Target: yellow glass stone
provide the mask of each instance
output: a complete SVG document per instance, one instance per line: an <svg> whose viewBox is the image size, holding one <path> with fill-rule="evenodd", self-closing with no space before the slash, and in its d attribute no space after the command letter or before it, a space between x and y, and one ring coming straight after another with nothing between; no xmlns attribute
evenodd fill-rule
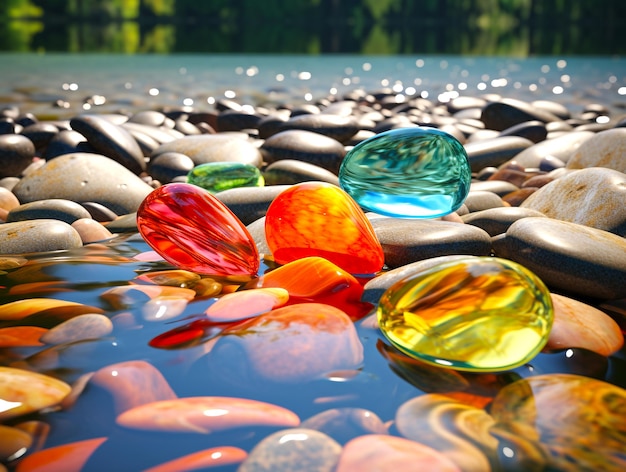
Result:
<svg viewBox="0 0 626 472"><path fill-rule="evenodd" d="M394 346L413 358L442 367L475 372L491 372L512 369L527 362L540 352L547 341L553 321L553 308L549 292L541 280L526 268L512 261L491 257L469 257L438 265L397 282L384 293L379 302L377 313L380 329Z"/></svg>

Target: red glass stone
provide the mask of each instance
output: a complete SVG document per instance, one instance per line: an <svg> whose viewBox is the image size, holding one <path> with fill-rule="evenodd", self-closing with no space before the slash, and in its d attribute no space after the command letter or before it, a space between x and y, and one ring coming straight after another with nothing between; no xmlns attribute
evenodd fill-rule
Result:
<svg viewBox="0 0 626 472"><path fill-rule="evenodd" d="M202 188L187 183L171 183L157 188L144 199L137 212L137 225L142 236L149 245L168 262L180 268L202 274L224 276L256 275L260 264L258 252L251 236L239 219L219 200Z"/></svg>
<svg viewBox="0 0 626 472"><path fill-rule="evenodd" d="M305 182L292 186L279 194L267 210L265 223L266 239L275 261L281 265L304 257L319 256L328 260L352 274L371 274L380 270L384 263L383 251L371 224L359 206L345 191L334 185L322 182Z"/></svg>

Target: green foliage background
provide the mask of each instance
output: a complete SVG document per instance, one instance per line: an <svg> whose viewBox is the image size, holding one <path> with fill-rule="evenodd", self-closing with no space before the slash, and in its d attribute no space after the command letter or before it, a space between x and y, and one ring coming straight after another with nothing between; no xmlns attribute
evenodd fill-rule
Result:
<svg viewBox="0 0 626 472"><path fill-rule="evenodd" d="M604 55L623 55L626 51L620 28L626 21L626 2L618 0L264 0L1 0L0 5L0 51L41 51L151 53L199 52L220 53L332 53L411 54L419 53L523 56L569 54Z"/></svg>

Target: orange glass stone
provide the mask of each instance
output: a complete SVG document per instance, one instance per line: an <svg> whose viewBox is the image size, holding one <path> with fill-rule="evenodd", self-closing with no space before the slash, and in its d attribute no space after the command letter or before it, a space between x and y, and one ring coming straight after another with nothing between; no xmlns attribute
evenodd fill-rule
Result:
<svg viewBox="0 0 626 472"><path fill-rule="evenodd" d="M149 468L144 472L175 472L205 469L241 463L245 460L248 455L246 451L240 448L232 446L220 446L207 449L174 459L165 463Z"/></svg>
<svg viewBox="0 0 626 472"><path fill-rule="evenodd" d="M137 225L142 236L149 245L168 262L179 268L202 274L225 276L255 275L259 269L260 261L254 241L243 224L224 204L204 189L191 184L179 183L170 183L157 188L144 199L137 212Z"/></svg>
<svg viewBox="0 0 626 472"><path fill-rule="evenodd" d="M258 286L266 288L271 287L283 288L288 292L290 297L289 304L312 302L327 304L340 309L345 312L354 320L360 319L373 309L373 305L360 301L363 291L363 287L355 277L331 262L321 257L306 257L289 263L265 274L258 280Z"/></svg>
<svg viewBox="0 0 626 472"><path fill-rule="evenodd" d="M265 224L266 240L276 262L282 265L307 256L319 256L327 259L351 274L371 274L380 270L384 263L383 251L371 224L359 206L345 191L331 184L320 182L305 182L292 186L279 194L268 208Z"/></svg>
<svg viewBox="0 0 626 472"><path fill-rule="evenodd" d="M16 471L19 472L35 472L56 471L54 470L69 472L80 471L87 462L91 456L107 439L106 437L99 437L70 443L53 447L39 451L27 456L19 462Z"/></svg>

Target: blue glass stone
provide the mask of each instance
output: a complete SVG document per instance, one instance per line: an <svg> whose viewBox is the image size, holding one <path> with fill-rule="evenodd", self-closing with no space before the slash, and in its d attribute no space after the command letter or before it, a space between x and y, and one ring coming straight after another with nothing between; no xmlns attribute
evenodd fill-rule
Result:
<svg viewBox="0 0 626 472"><path fill-rule="evenodd" d="M225 190L238 187L259 187L264 186L264 179L259 169L253 165L237 162L211 162L195 166L187 175L187 182L200 187L212 193L216 193Z"/></svg>
<svg viewBox="0 0 626 472"><path fill-rule="evenodd" d="M471 171L466 152L461 143L449 134L434 128L421 127L395 129L378 134L356 145L345 157L339 172L340 186L365 210L388 216L404 218L432 218L447 215L460 207L470 191Z"/></svg>

